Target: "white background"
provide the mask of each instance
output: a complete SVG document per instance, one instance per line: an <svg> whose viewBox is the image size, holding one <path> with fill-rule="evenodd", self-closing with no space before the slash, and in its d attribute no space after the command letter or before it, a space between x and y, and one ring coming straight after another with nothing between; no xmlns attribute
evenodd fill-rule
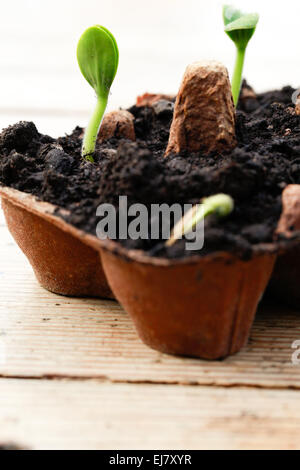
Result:
<svg viewBox="0 0 300 470"><path fill-rule="evenodd" d="M221 60L231 72L234 60L234 45L224 33L221 14L222 1L214 0L15 0L7 1L1 0L0 27L0 128L21 119L35 120L40 131L56 136L72 130L76 124L85 125L94 104L94 92L81 76L76 61L76 46L81 33L92 24L102 24L111 30L118 42L120 51L120 66L112 91L109 108L125 107L134 103L136 95L146 91L155 92L175 93L187 64L196 60L207 58ZM300 83L300 61L299 42L300 0L250 0L235 0L234 4L246 10L259 12L261 17L257 32L249 45L245 71L248 81L259 91L290 84L298 87Z"/></svg>

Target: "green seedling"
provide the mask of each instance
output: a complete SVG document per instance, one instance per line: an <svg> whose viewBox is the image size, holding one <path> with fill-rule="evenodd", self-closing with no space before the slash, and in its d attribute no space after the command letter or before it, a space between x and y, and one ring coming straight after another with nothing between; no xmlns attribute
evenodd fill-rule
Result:
<svg viewBox="0 0 300 470"><path fill-rule="evenodd" d="M214 214L218 217L222 218L227 216L234 210L234 201L230 196L223 194L218 194L213 196L203 199L200 204L193 206L173 228L170 239L166 242L166 246L168 247L172 246L185 235L191 232L196 227L199 222L209 215Z"/></svg>
<svg viewBox="0 0 300 470"><path fill-rule="evenodd" d="M109 93L117 71L119 60L119 53L116 41L112 34L105 27L96 25L87 29L80 38L77 49L77 58L80 69L84 77L96 92L97 100L97 104L88 126L85 132L82 149L82 156L88 160L93 161L93 154L95 150L96 141L107 105Z"/></svg>
<svg viewBox="0 0 300 470"><path fill-rule="evenodd" d="M240 93L242 78L246 50L248 44L256 29L257 24L259 20L259 15L256 13L245 14L231 6L227 5L223 7L223 18L225 26L225 31L232 41L235 43L237 51L236 61L232 81L232 92L235 106L237 105Z"/></svg>

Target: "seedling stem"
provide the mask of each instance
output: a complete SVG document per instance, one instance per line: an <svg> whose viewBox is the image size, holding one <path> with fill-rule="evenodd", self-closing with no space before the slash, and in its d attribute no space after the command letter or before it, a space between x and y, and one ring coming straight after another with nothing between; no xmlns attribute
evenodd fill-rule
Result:
<svg viewBox="0 0 300 470"><path fill-rule="evenodd" d="M246 50L249 42L255 32L257 24L259 20L259 15L255 13L246 14L231 6L227 5L223 7L223 17L226 33L235 44L237 52L236 61L232 81L232 93L235 106L238 104L242 81L242 77Z"/></svg>
<svg viewBox="0 0 300 470"><path fill-rule="evenodd" d="M83 142L83 146L82 153L88 160L93 161L92 155L94 151L98 134L108 102L108 97L103 96L100 100L98 97L96 106L94 112L86 129Z"/></svg>
<svg viewBox="0 0 300 470"><path fill-rule="evenodd" d="M240 93L241 88L242 78L243 71L245 58L246 48L237 48L237 53L234 71L232 79L232 90L233 98L235 106L237 105Z"/></svg>

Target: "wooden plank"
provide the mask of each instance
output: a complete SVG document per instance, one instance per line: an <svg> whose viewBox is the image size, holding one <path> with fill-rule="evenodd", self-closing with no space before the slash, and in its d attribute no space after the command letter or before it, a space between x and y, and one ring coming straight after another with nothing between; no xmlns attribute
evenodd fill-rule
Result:
<svg viewBox="0 0 300 470"><path fill-rule="evenodd" d="M299 449L300 419L299 394L295 391L262 390L242 388L228 389L205 387L117 384L111 384L92 381L22 380L13 380L1 379L0 384L0 442L12 442L23 447L38 449L199 449Z"/></svg>
<svg viewBox="0 0 300 470"><path fill-rule="evenodd" d="M221 362L211 362L165 355L150 349L139 340L129 317L117 303L95 299L76 299L57 296L46 291L37 284L28 262L12 240L4 226L0 226L0 338L5 357L0 363L0 375L6 377L39 377L52 376L75 377L104 377L112 381L193 384L225 386L242 385L277 388L291 387L300 388L300 366L293 365L291 361L293 350L291 346L294 341L300 339L300 313L279 306L275 307L261 308L254 325L250 342L239 354Z"/></svg>

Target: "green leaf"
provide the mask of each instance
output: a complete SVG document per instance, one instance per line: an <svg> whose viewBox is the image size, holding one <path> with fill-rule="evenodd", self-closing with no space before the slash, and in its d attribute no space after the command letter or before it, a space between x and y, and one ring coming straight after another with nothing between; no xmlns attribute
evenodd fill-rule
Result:
<svg viewBox="0 0 300 470"><path fill-rule="evenodd" d="M226 5L224 6L223 7L223 18L225 26L230 23L241 17L243 14L241 11L230 5Z"/></svg>
<svg viewBox="0 0 300 470"><path fill-rule="evenodd" d="M225 31L230 38L234 41L237 47L241 49L245 49L249 41L253 35L255 31L257 24L259 20L259 15L256 13L245 14L240 11L229 6L225 6L223 9L223 16L225 27Z"/></svg>
<svg viewBox="0 0 300 470"><path fill-rule="evenodd" d="M111 38L113 42L115 47L116 59L117 60L116 67L117 69L119 62L119 51L116 40L112 34L108 29L103 26L97 25L98 27L103 29Z"/></svg>
<svg viewBox="0 0 300 470"><path fill-rule="evenodd" d="M77 53L78 64L83 75L88 82L94 89L98 97L101 96L108 96L109 92L117 71L119 59L119 53L116 41L112 34L105 27L96 25L87 29L81 37L78 44Z"/></svg>
<svg viewBox="0 0 300 470"><path fill-rule="evenodd" d="M241 29L252 29L256 27L259 19L259 15L256 13L249 13L251 14L244 15L241 17L227 24L225 30L226 32Z"/></svg>

